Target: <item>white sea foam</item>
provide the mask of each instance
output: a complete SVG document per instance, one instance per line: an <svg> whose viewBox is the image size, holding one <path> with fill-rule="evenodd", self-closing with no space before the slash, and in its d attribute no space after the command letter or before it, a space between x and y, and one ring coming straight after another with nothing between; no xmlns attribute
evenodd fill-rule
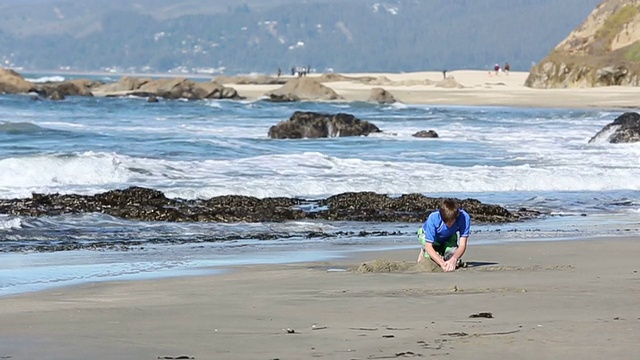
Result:
<svg viewBox="0 0 640 360"><path fill-rule="evenodd" d="M77 129L86 128L86 124L81 124L68 122L58 121L43 121L38 123L40 126L59 129L68 129L66 128Z"/></svg>
<svg viewBox="0 0 640 360"><path fill-rule="evenodd" d="M207 198L220 195L238 194L262 197L279 196L323 196L352 191L371 191L390 194L417 193L545 191L581 191L640 190L640 179L626 166L594 167L592 162L570 162L553 166L524 164L515 166L473 166L465 168L434 163L408 161L383 161L336 157L316 152L282 155L268 155L229 160L181 161L129 157L115 154L87 152L73 156L63 157L51 155L0 160L0 187L3 191L3 197L28 196L36 188L38 192L89 193L136 185L162 189L171 197L192 198Z"/></svg>
<svg viewBox="0 0 640 360"><path fill-rule="evenodd" d="M397 110L400 109L407 109L411 106L400 102L396 102L389 105L388 106L389 109Z"/></svg>
<svg viewBox="0 0 640 360"><path fill-rule="evenodd" d="M144 161L137 165L148 164L156 168L149 172L156 175L144 179L167 190L169 196L189 198L206 198L219 195L238 194L262 197L277 196L323 196L352 191L369 191L394 194L418 192L424 193L474 192L549 191L592 191L615 190L640 190L640 180L627 169L594 169L589 166L569 166L558 168L534 167L527 165L498 167L494 166L476 166L465 168L435 164L419 164L408 162L369 161L352 158L337 158L318 153L305 153L290 155L272 155L233 160L210 160L202 162L166 162L162 164ZM171 178L171 183L157 176L160 175Z"/></svg>
<svg viewBox="0 0 640 360"><path fill-rule="evenodd" d="M7 219L1 216L0 221L0 231L5 230L9 230L18 229L22 228L22 222L19 218Z"/></svg>
<svg viewBox="0 0 640 360"><path fill-rule="evenodd" d="M220 109L222 108L222 104L220 102L211 100L207 100L209 101L206 101L206 105L213 108Z"/></svg>
<svg viewBox="0 0 640 360"><path fill-rule="evenodd" d="M202 105L218 107L227 114L209 117L198 112L181 113L182 105L162 115L129 112L122 122L84 121L78 124L61 120L60 116L35 123L56 128L80 128L83 133L107 134L115 138L144 135L133 153L155 153L172 154L163 159L90 152L68 157L45 155L26 157L8 157L0 160L0 189L3 197L22 196L31 192L89 193L136 185L159 189L171 196L187 198L206 198L217 195L236 194L259 196L323 196L350 191L370 191L395 194L415 192L425 193L478 192L639 190L640 182L635 175L640 169L640 144L587 143L590 138L613 116L596 113L592 119L585 119L584 115L564 114L557 120L547 115L521 118L506 110L502 112L491 109L446 109L416 106L393 108L359 108L385 131L367 138L266 141L268 128L289 111L278 107L267 108L256 116L233 103L213 102ZM433 129L441 135L439 139L419 139L411 137L416 131ZM161 143L144 143L145 139L162 139ZM415 112L424 108L425 116ZM181 159L184 150L189 155Z"/></svg>
<svg viewBox="0 0 640 360"><path fill-rule="evenodd" d="M0 187L3 199L18 196L30 196L31 192L36 190L45 192L70 190L85 186L110 187L114 184L126 183L132 173L122 166L119 155L104 153L85 152L80 154L69 156L47 155L41 155L25 157L0 159Z"/></svg>
<svg viewBox="0 0 640 360"><path fill-rule="evenodd" d="M26 81L29 81L35 83L57 82L62 82L66 79L62 76L42 76L44 77L34 78L25 78Z"/></svg>
<svg viewBox="0 0 640 360"><path fill-rule="evenodd" d="M608 143L611 138L611 136L621 127L617 125L616 126L612 126L604 132L597 134L593 140L593 143L600 144L604 143Z"/></svg>

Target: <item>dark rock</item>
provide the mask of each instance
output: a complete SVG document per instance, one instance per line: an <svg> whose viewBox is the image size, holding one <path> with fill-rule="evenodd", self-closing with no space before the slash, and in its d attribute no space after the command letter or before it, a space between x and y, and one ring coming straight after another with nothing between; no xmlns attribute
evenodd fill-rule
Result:
<svg viewBox="0 0 640 360"><path fill-rule="evenodd" d="M339 113L335 115L317 113L313 112L295 112L288 121L281 122L269 129L268 136L273 139L287 139L339 137L352 136L366 136L372 133L381 132L378 127L366 121L358 119L352 115Z"/></svg>
<svg viewBox="0 0 640 360"><path fill-rule="evenodd" d="M592 143L599 140L604 140L613 143L627 143L640 141L640 114L633 112L627 112L617 118L611 123L607 125L588 141ZM606 140L602 138L607 137Z"/></svg>
<svg viewBox="0 0 640 360"><path fill-rule="evenodd" d="M48 95L48 99L56 101L63 100L65 99L65 96L61 93L57 91L53 91L52 93Z"/></svg>
<svg viewBox="0 0 640 360"><path fill-rule="evenodd" d="M432 198L419 194L408 194L393 198L385 195L368 192L360 193L345 193L333 196L319 202L319 206L327 206L328 210L321 214L322 218L330 220L365 221L406 222L422 222L428 214L438 208L441 198ZM470 213L475 221L484 222L507 222L516 220L521 216L512 213L497 205L486 205L475 199L459 200L460 206Z"/></svg>
<svg viewBox="0 0 640 360"><path fill-rule="evenodd" d="M413 137L422 138L438 138L439 136L434 130L430 130L426 131L427 130L422 130L412 135Z"/></svg>
<svg viewBox="0 0 640 360"><path fill-rule="evenodd" d="M158 103L159 101L157 97L153 95L152 95L148 97L147 102L152 103Z"/></svg>
<svg viewBox="0 0 640 360"><path fill-rule="evenodd" d="M301 100L296 96L291 94L269 94L268 97L264 98L266 101L275 102L297 102Z"/></svg>
<svg viewBox="0 0 640 360"><path fill-rule="evenodd" d="M92 80L78 79L79 80L74 80L59 82L50 82L42 84L38 84L35 91L44 97L51 98L60 96L64 98L68 96L93 96L90 89L91 86L96 86L102 83L96 82Z"/></svg>
<svg viewBox="0 0 640 360"><path fill-rule="evenodd" d="M40 194L34 193L31 198L17 199L0 199L0 214L27 216L56 216L64 214L89 213L102 213L126 219L142 221L195 222L246 222L250 223L263 222L279 222L304 219L347 221L404 222L423 222L428 214L439 206L440 198L430 198L420 194L411 194L394 197L368 192L346 193L319 200L308 200L296 198L267 198L261 199L248 196L220 196L205 200L168 199L161 191L138 187L132 187L122 190L115 190L91 196L79 195ZM474 199L459 200L462 207L472 216L474 223L512 222L539 216L539 213L523 209L513 212L496 205L484 204Z"/></svg>

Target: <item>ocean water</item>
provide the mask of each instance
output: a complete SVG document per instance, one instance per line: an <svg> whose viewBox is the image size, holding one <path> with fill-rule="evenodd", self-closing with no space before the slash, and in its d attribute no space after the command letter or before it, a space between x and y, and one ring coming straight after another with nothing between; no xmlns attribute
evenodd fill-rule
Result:
<svg viewBox="0 0 640 360"><path fill-rule="evenodd" d="M0 95L0 198L30 197L32 193L91 194L138 185L163 191L166 196L191 199L233 194L267 197L276 196L318 198L346 192L367 191L396 195L410 193L476 199L514 209L523 207L543 211L548 215L522 223L474 225L470 244L522 241L547 241L605 236L634 236L640 234L640 144L610 144L603 138L589 145L588 140L623 111L410 105L377 105L365 103L271 103L260 101L163 101L151 104L140 98L94 98L70 97L60 102L34 101L28 96ZM143 223L94 214L36 218L0 215L0 295L94 281L181 275L224 270L230 265L318 260L344 256L351 251L417 247L414 235L419 224L324 222L302 221L274 224ZM347 112L377 125L384 132L365 137L289 140L272 140L267 137L268 128L299 110L329 113ZM91 250L41 252L37 249L55 250L59 244L94 245ZM418 139L410 136L417 131L432 129L441 136L437 139ZM392 233L385 236L359 236L362 230ZM277 234L268 240L250 239L257 233ZM324 237L308 237L309 232L324 232Z"/></svg>

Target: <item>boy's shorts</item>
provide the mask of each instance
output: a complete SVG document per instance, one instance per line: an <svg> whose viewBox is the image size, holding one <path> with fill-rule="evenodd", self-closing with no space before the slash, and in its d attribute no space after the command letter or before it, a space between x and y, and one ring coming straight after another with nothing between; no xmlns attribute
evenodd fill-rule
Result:
<svg viewBox="0 0 640 360"><path fill-rule="evenodd" d="M453 256L457 250L458 246L458 234L456 233L448 239L443 243L434 242L433 245L434 249L446 260L448 260ZM427 242L422 226L418 231L418 239L422 245L422 250L425 258L430 258L429 254L423 249Z"/></svg>

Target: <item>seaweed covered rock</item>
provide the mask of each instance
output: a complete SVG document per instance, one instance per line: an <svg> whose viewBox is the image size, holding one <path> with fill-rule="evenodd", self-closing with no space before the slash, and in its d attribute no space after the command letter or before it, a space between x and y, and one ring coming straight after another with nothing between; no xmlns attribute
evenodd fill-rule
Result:
<svg viewBox="0 0 640 360"><path fill-rule="evenodd" d="M372 133L381 132L379 128L373 124L359 119L352 115L340 113L335 115L310 112L302 112L296 111L289 120L280 122L269 129L268 136L273 139L289 139L312 138L342 137L349 136L366 136Z"/></svg>
<svg viewBox="0 0 640 360"><path fill-rule="evenodd" d="M131 187L123 190L115 190L90 196L86 195L33 194L31 198L0 200L0 214L28 216L55 216L64 214L87 213L102 213L126 219L142 221L195 222L219 222L223 223L242 222L252 223L259 222L280 222L292 220L311 219L332 221L391 222L422 222L430 212L438 207L441 198L427 197L421 194L409 194L396 197L368 192L346 193L319 200L308 200L296 198L259 198L248 196L229 195L216 197L206 200L169 199L160 191L138 187ZM475 223L511 222L536 217L539 213L522 209L514 213L498 205L484 204L474 199L459 200L461 205L472 217Z"/></svg>
<svg viewBox="0 0 640 360"><path fill-rule="evenodd" d="M371 192L359 192L357 193L345 193L333 196L319 202L319 206L326 206L328 210L318 213L318 218L333 220L362 221L405 222L419 222L424 221L429 213L438 208L441 198L428 197L421 194L406 194L399 197L392 197ZM458 200L461 207L465 209L475 221L491 223L496 222L507 222L516 221L530 214L522 213L513 213L502 207L497 205L484 204L474 199Z"/></svg>
<svg viewBox="0 0 640 360"><path fill-rule="evenodd" d="M435 130L423 130L417 132L412 135L413 137L422 138L438 138L439 136Z"/></svg>
<svg viewBox="0 0 640 360"><path fill-rule="evenodd" d="M607 125L588 141L592 143L600 141L604 141L612 143L627 143L640 141L640 114L633 112L627 112L617 118L611 123Z"/></svg>

